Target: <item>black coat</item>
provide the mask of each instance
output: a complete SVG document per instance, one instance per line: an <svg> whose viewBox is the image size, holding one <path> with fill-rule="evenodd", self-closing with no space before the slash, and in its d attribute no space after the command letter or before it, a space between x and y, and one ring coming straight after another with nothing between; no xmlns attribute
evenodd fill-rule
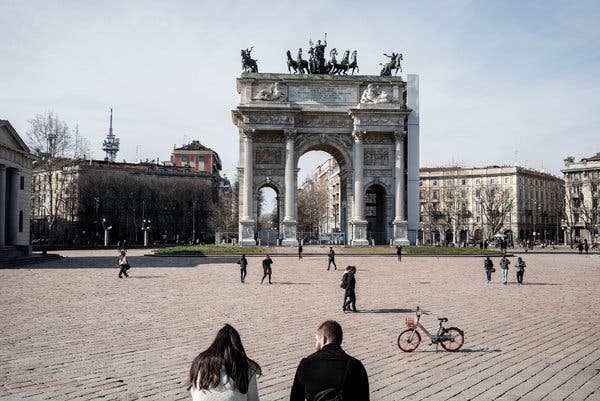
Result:
<svg viewBox="0 0 600 401"><path fill-rule="evenodd" d="M343 390L343 401L369 401L369 390L368 377L365 368L361 362L345 353L340 346L333 344L327 344L320 350L301 360L296 372L290 397L290 401L313 401L315 395L324 390L332 388L340 388L342 384L346 370L348 361L350 358L350 366Z"/></svg>

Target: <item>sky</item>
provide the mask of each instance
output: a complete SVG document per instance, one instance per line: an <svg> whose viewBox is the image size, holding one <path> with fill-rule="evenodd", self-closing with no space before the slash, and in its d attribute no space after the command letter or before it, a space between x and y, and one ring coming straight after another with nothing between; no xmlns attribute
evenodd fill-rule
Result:
<svg viewBox="0 0 600 401"><path fill-rule="evenodd" d="M33 115L52 111L90 140L94 158L103 159L102 142L108 131L109 108L114 108L114 131L122 143L117 160L156 159L167 160L173 147L195 139L219 153L227 177L234 177L238 160L238 132L230 116L239 102L235 79L241 74L240 49L253 46L260 72L287 72L285 52L302 46L306 52L309 39L321 39L327 31L328 48L357 50L361 74L378 75L385 53L400 51L404 55L403 74L420 75L420 158L422 167L451 165L475 166L517 164L559 175L565 156L586 157L600 151L600 1L325 1L82 1L40 1L0 0L0 119L8 119L24 139ZM306 155L301 160L302 178L324 155Z"/></svg>

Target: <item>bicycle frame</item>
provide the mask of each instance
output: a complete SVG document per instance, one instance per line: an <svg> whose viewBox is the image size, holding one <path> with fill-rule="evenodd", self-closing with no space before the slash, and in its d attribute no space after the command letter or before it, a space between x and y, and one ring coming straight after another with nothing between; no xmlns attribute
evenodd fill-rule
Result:
<svg viewBox="0 0 600 401"><path fill-rule="evenodd" d="M408 340L412 340L414 333L417 329L418 328L420 328L423 332L430 340L432 344L436 344L441 341L443 330L444 332L444 327L442 326L443 322L440 322L438 329L437 335L433 335L421 324L420 320L421 314L419 310L417 310L417 322L415 327Z"/></svg>

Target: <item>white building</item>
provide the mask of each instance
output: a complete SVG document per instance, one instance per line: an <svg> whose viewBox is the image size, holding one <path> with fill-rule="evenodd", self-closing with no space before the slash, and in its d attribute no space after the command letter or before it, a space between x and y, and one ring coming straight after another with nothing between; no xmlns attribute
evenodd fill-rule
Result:
<svg viewBox="0 0 600 401"><path fill-rule="evenodd" d="M9 122L5 120L0 120L0 258L8 258L22 254L27 255L31 253L29 230L30 210L30 188L32 163L35 158L30 152L26 145Z"/></svg>
<svg viewBox="0 0 600 401"><path fill-rule="evenodd" d="M565 211L563 223L565 230L565 243L571 243L581 241L588 241L589 245L598 243L598 236L600 225L598 217L600 209L599 203L600 193L600 152L595 155L587 158L580 159L582 160L576 163L572 157L565 159L565 167L562 171L565 179Z"/></svg>
<svg viewBox="0 0 600 401"><path fill-rule="evenodd" d="M557 241L560 237L560 222L564 192L564 180L547 173L517 166L490 166L479 168L445 167L420 169L420 204L421 226L419 234L419 243L470 243L502 237L510 241L524 240L543 241Z"/></svg>

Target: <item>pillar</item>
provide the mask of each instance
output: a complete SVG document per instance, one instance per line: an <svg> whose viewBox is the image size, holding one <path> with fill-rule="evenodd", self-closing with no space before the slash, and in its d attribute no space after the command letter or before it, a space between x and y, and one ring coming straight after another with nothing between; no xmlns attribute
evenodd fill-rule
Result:
<svg viewBox="0 0 600 401"><path fill-rule="evenodd" d="M296 188L296 175L294 159L294 143L296 132L295 130L284 130L284 137L286 146L285 159L285 215L282 224L283 236L282 245L287 246L298 246L297 235L296 206L295 198Z"/></svg>
<svg viewBox="0 0 600 401"><path fill-rule="evenodd" d="M7 189L6 180L6 166L0 164L0 247L3 247L5 245L6 223L5 215L6 211L6 193Z"/></svg>
<svg viewBox="0 0 600 401"><path fill-rule="evenodd" d="M6 179L7 183L6 188L6 215L5 213L6 230L5 245L16 245L18 228L18 218L19 210L18 206L19 180L19 175L18 170L12 168L7 170Z"/></svg>
<svg viewBox="0 0 600 401"><path fill-rule="evenodd" d="M404 197L405 191L405 183L404 148L406 132L394 132L395 142L395 167L394 171L395 179L395 217L393 221L393 225L394 245L409 245L407 225L405 210L405 201Z"/></svg>
<svg viewBox="0 0 600 401"><path fill-rule="evenodd" d="M353 153L354 171L353 175L354 181L354 197L352 225L352 245L357 246L367 246L369 245L367 237L367 221L365 220L364 209L364 199L363 195L364 191L363 187L364 169L364 156L363 141L366 135L366 131L354 131L354 146Z"/></svg>
<svg viewBox="0 0 600 401"><path fill-rule="evenodd" d="M239 225L239 241L240 245L257 245L254 237L255 229L255 223L252 217L253 209L253 164L254 160L253 153L253 143L254 129L243 128L242 132L244 148L243 167L244 171L243 176L243 188L241 188L242 199L243 201Z"/></svg>

